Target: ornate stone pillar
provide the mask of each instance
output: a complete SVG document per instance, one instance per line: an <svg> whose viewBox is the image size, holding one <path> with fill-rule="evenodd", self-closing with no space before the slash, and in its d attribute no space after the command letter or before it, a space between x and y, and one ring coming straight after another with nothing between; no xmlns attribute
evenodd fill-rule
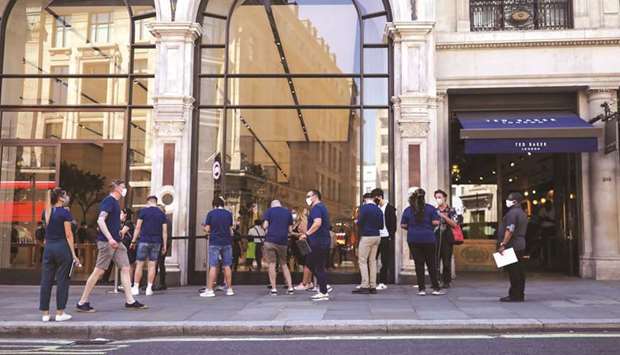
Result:
<svg viewBox="0 0 620 355"><path fill-rule="evenodd" d="M588 210L591 218L590 233L583 233L591 236L592 240L587 244L591 245L591 255L585 254L581 255L581 271L583 277L592 277L598 279L620 279L620 215L617 210L620 206L620 189L616 186L620 181L620 169L617 151L606 155L602 147L603 142L599 142L601 148L598 152L589 154L589 160L588 175L589 184L582 187L589 190L589 204L584 206L584 210ZM617 110L617 89L590 89L587 93L587 100L589 111L589 117L594 117L603 112L601 104L605 102L609 103L614 111ZM597 126L604 126L604 122L597 122Z"/></svg>
<svg viewBox="0 0 620 355"><path fill-rule="evenodd" d="M395 206L400 213L408 204L408 191L411 186L424 187L427 191L431 191L438 186L438 172L436 166L438 155L436 134L437 130L436 80L434 74L434 39L431 32L435 21L429 20L410 22L394 22L388 26L388 31L394 42L395 62L395 96L392 100L394 113L395 159ZM405 232L398 231L395 243L396 282L406 281L401 277L413 274L413 264L410 258ZM427 9L419 13L421 19L430 19L433 11Z"/></svg>
<svg viewBox="0 0 620 355"><path fill-rule="evenodd" d="M193 91L195 42L202 32L198 23L159 22L151 24L150 29L155 38L158 51L158 64L155 76L153 151L151 184L153 193L166 203L166 212L172 215L172 236L187 236L189 231L189 217L191 169L190 165L192 121L194 105ZM175 240L173 244L171 257L167 258L166 264L171 266L171 272L179 271L179 284L187 284L187 253L188 243L184 240Z"/></svg>

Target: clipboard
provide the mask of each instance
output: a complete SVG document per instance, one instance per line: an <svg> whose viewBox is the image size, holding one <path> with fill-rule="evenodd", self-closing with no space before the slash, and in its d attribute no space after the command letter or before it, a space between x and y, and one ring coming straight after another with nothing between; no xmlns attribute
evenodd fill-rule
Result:
<svg viewBox="0 0 620 355"><path fill-rule="evenodd" d="M518 262L518 259L513 248L508 248L510 249L505 249L501 255L499 252L494 253L493 256L496 264L498 268L501 268Z"/></svg>

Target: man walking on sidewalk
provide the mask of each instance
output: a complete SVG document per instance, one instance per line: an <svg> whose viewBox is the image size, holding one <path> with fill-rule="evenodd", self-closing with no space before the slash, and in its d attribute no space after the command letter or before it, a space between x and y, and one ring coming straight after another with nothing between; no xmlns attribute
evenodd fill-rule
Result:
<svg viewBox="0 0 620 355"><path fill-rule="evenodd" d="M378 253L380 254L381 266L381 270L380 268L377 290L387 289L388 278L393 272L394 263L393 258L394 253L392 245L397 227L397 222L396 209L384 197L383 189L377 188L371 191L371 193L376 203L383 213L384 221L384 227L380 231L381 238Z"/></svg>
<svg viewBox="0 0 620 355"><path fill-rule="evenodd" d="M233 252L232 248L233 236L233 217L232 213L224 208L224 200L219 197L215 197L212 203L213 209L207 214L204 226L204 230L209 239L208 255L209 269L209 276L206 290L199 295L202 297L214 297L215 295L213 288L217 278L217 273L220 256L224 270L224 277L227 288L226 293L227 296L233 296L234 292L232 288L232 272L231 267L233 263Z"/></svg>
<svg viewBox="0 0 620 355"><path fill-rule="evenodd" d="M271 286L270 294L274 296L277 295L276 280L277 276L276 261L279 263L286 283L288 287L287 293L290 295L294 293L291 276L287 263L288 236L292 231L293 220L291 212L287 209L282 207L280 201L275 200L271 202L271 208L268 209L263 216L264 223L263 226L267 231L264 246L264 251L268 266L269 277Z"/></svg>
<svg viewBox="0 0 620 355"><path fill-rule="evenodd" d="M325 268L327 257L331 243L330 231L330 221L328 211L324 204L321 201L321 193L317 190L310 190L306 196L306 203L311 209L308 220L309 226L307 232L301 235L300 239L307 240L312 251L307 255L306 260L310 267L312 272L316 278L319 285L319 290L317 294L312 296L312 300L317 301L329 300L327 277L325 272Z"/></svg>
<svg viewBox="0 0 620 355"><path fill-rule="evenodd" d="M361 277L361 283L360 288L352 291L354 293L361 294L376 293L377 262L376 256L380 243L380 230L384 228L383 214L380 208L376 205L372 196L369 192L363 195L364 203L360 208L357 222L360 233L360 239L358 251L358 260Z"/></svg>
<svg viewBox="0 0 620 355"><path fill-rule="evenodd" d="M121 212L119 200L127 195L127 189L124 182L119 180L114 180L110 186L110 194L101 202L99 216L97 221L99 229L97 241L98 254L95 267L93 271L87 280L83 293L76 307L79 312L94 312L95 310L88 301L89 297L97 282L104 273L112 261L121 269L121 282L125 296L125 307L128 309L145 309L147 307L134 299L131 293L130 266L126 247L120 242L121 238L120 233L121 225L120 216Z"/></svg>
<svg viewBox="0 0 620 355"><path fill-rule="evenodd" d="M140 283L143 273L144 262L148 259L147 287L145 293L148 296L153 295L153 286L155 275L157 262L161 254L165 255L167 242L167 220L166 216L157 205L157 196L149 196L147 199L147 206L140 210L131 246L133 248L137 247L136 259L137 261L132 290L132 295L138 295Z"/></svg>
<svg viewBox="0 0 620 355"><path fill-rule="evenodd" d="M513 248L518 259L518 262L509 265L505 267L509 275L510 283L509 295L500 299L501 302L524 302L525 278L525 273L523 256L526 246L526 242L525 237L527 228L528 220L526 213L522 209L521 204L523 201L523 196L517 192L513 192L508 195L506 202L508 210L504 216L498 232L498 239L499 243L498 252L503 253L506 248Z"/></svg>

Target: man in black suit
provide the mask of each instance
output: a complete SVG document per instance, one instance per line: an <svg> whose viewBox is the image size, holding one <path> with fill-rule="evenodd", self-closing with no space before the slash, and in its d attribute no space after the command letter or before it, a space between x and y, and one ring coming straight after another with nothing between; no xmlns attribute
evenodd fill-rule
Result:
<svg viewBox="0 0 620 355"><path fill-rule="evenodd" d="M383 190L379 188L376 188L370 192L372 196L384 215L384 228L380 232L381 239L380 241L379 252L376 257L381 258L381 270L380 268L377 290L387 289L387 284L394 274L394 238L397 226L396 208L385 199Z"/></svg>

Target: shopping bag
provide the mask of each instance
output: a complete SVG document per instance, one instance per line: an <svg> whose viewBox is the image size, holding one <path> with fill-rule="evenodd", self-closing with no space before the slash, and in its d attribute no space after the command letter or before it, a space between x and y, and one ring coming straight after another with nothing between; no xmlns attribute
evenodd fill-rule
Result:
<svg viewBox="0 0 620 355"><path fill-rule="evenodd" d="M246 259L255 259L256 255L256 243L252 242L249 242L247 246L246 255Z"/></svg>
<svg viewBox="0 0 620 355"><path fill-rule="evenodd" d="M460 226L458 225L454 227L451 230L453 237L454 242L452 242L456 245L459 245L464 243L464 235Z"/></svg>

